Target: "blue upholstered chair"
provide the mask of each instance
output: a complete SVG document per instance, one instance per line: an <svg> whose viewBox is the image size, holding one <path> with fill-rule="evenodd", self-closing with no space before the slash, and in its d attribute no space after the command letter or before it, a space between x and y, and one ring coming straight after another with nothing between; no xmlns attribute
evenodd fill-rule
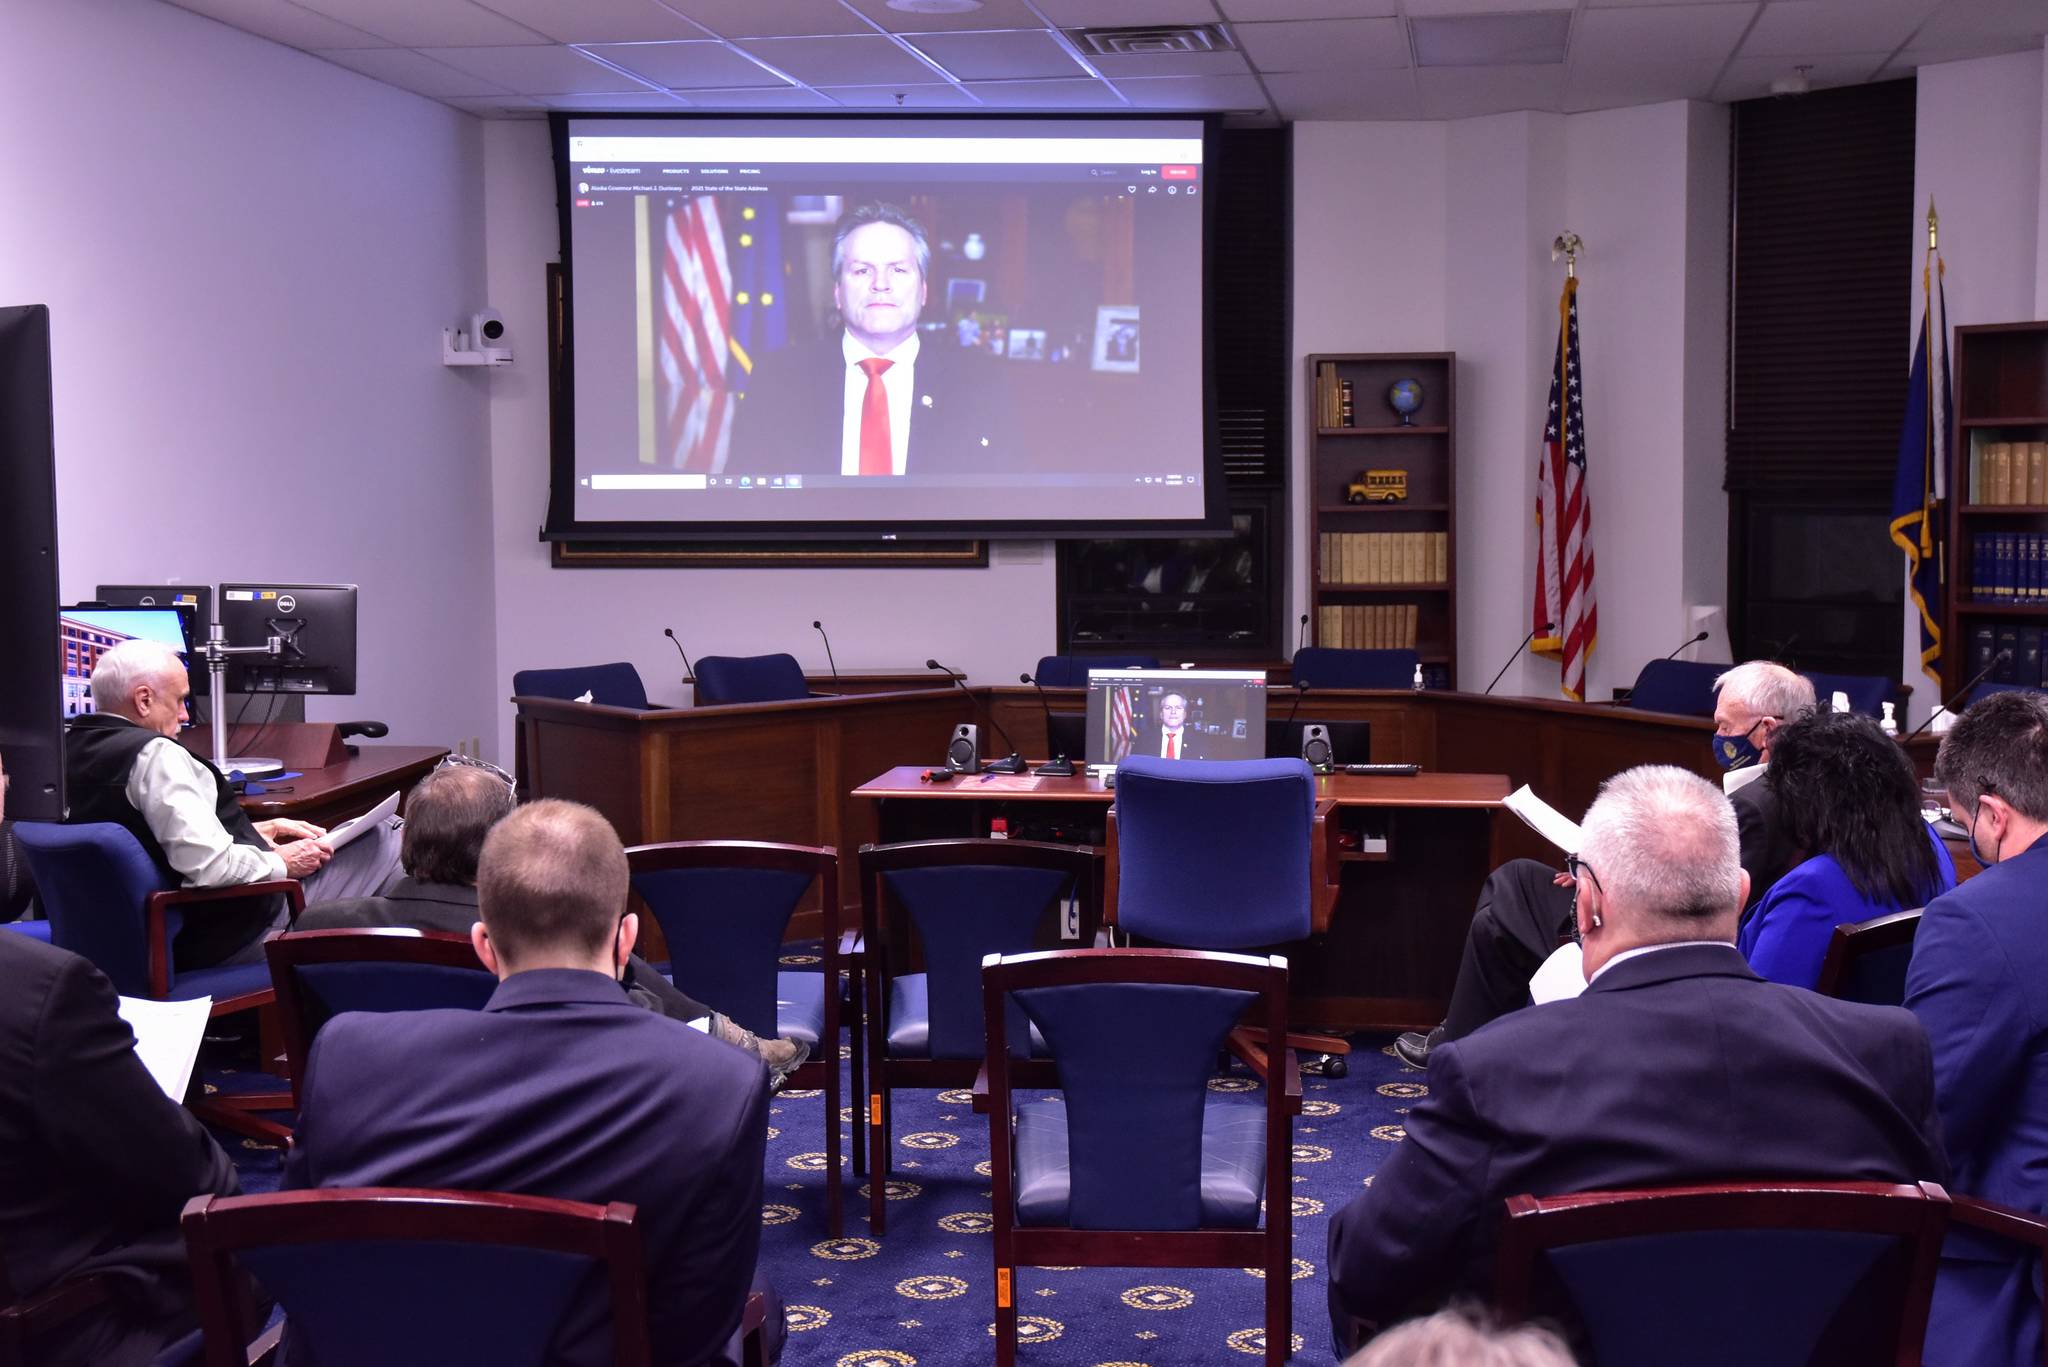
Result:
<svg viewBox="0 0 2048 1367"><path fill-rule="evenodd" d="M1296 685L1308 689L1411 689L1420 654L1413 649L1346 649L1326 647L1305 647L1295 653L1292 663L1292 677Z"/></svg>
<svg viewBox="0 0 2048 1367"><path fill-rule="evenodd" d="M854 948L854 934L842 931L837 851L833 848L746 841L686 841L628 847L632 886L660 928L670 960L665 970L678 989L765 1038L796 1038L812 1046L809 1060L786 1079L792 1089L822 1088L824 1094L828 1232L835 1238L843 1233L843 1198L838 1117L842 1102L838 1051L842 1010L841 971ZM783 969L779 962L789 923L815 884L818 891L822 945L819 971ZM851 1003L856 1076L861 1045L857 1000Z"/></svg>
<svg viewBox="0 0 2048 1367"><path fill-rule="evenodd" d="M0 931L18 934L47 943L51 941L51 928L48 919L24 919L0 923Z"/></svg>
<svg viewBox="0 0 2048 1367"><path fill-rule="evenodd" d="M595 665L547 669L531 669L514 672L513 695L574 700L590 692L594 704L645 709L649 706L644 685L635 667L628 661Z"/></svg>
<svg viewBox="0 0 2048 1367"><path fill-rule="evenodd" d="M478 958L468 936L403 928L365 928L292 932L273 937L264 946L278 1007L280 1029L293 1087L293 1105L298 1106L313 1038L329 1019L344 1012L383 1012L440 1008L483 1009L499 982Z"/></svg>
<svg viewBox="0 0 2048 1367"><path fill-rule="evenodd" d="M997 1364L1014 1367L1017 1339L1015 1269L1020 1266L1234 1266L1264 1270L1265 1362L1280 1367L1291 1342L1291 1118L1301 1107L1300 1077L1285 1046L1288 971L1283 959L1176 950L1102 949L991 958L981 972L987 1034L985 1103L990 1119ZM1240 1028L1254 1032L1268 1053L1285 1060L1258 1101L1206 1089L1225 1037ZM1014 1018L1020 1014L1046 1043L1057 1075L1059 1100L1039 1100L1040 1080L1022 1077ZM1261 1202L1272 1202L1261 1228Z"/></svg>
<svg viewBox="0 0 2048 1367"><path fill-rule="evenodd" d="M1876 718L1882 715L1882 702L1895 697L1896 685L1889 679L1879 676L1826 673L1809 671L1804 674L1813 683L1818 704L1824 708L1828 707L1833 693L1839 691L1845 694L1852 712ZM1899 717L1903 720L1904 708L1898 708Z"/></svg>
<svg viewBox="0 0 2048 1367"><path fill-rule="evenodd" d="M1647 663L1637 676L1626 705L1635 710L1701 717L1712 717L1715 706L1714 680L1734 666L1728 664L1665 659Z"/></svg>
<svg viewBox="0 0 2048 1367"><path fill-rule="evenodd" d="M1958 713L1967 705L1972 705L1976 702L1994 694L2008 692L2028 692L2037 693L2045 691L2032 685L2012 682L2001 682L1987 679L1976 686L1964 704L1959 704L1956 709Z"/></svg>
<svg viewBox="0 0 2048 1367"><path fill-rule="evenodd" d="M1263 949L1297 942L1327 930L1336 892L1331 803L1317 801L1312 769L1299 758L1225 761L1179 760L1133 755L1120 763L1110 825L1104 920L1141 942L1205 950ZM1343 1076L1349 1043L1333 1036L1291 1035L1291 1047L1316 1050L1331 1076ZM1247 1051L1246 1060L1263 1072L1263 1057Z"/></svg>
<svg viewBox="0 0 2048 1367"><path fill-rule="evenodd" d="M1805 1367L1814 1363L1918 1363L1950 1198L1935 1184L1760 1182L1509 1199L1498 1239L1496 1307L1508 1321L1535 1315L1583 1326L1591 1363L1656 1363L1661 1367Z"/></svg>
<svg viewBox="0 0 2048 1367"><path fill-rule="evenodd" d="M695 663L695 696L700 705L773 702L807 698L810 692L801 667L794 657L785 653L742 657L700 656Z"/></svg>
<svg viewBox="0 0 2048 1367"><path fill-rule="evenodd" d="M1090 669L1159 669L1161 664L1156 656L1133 654L1095 656L1051 655L1040 658L1033 674L1039 686L1044 688L1065 687L1087 687Z"/></svg>
<svg viewBox="0 0 2048 1367"><path fill-rule="evenodd" d="M1823 995L1869 1004L1899 1006L1904 1004L1907 969L1922 910L1915 908L1886 914L1860 923L1835 925L1815 990Z"/></svg>
<svg viewBox="0 0 2048 1367"><path fill-rule="evenodd" d="M284 1311L284 1332L310 1361L416 1367L462 1362L507 1367L544 1367L557 1329L593 1295L608 1301L613 1364L644 1367L651 1361L645 1267L636 1209L629 1204L596 1205L529 1196L398 1188L343 1188L236 1197L195 1197L184 1209L182 1221L209 1367L243 1364L261 1322L249 1314L241 1280L254 1275Z"/></svg>
<svg viewBox="0 0 2048 1367"><path fill-rule="evenodd" d="M980 965L988 954L1013 953L1061 942L1057 920L1062 900L1070 891L1080 902L1077 944L1091 943L1097 925L1096 858L1088 848L1017 840L937 840L862 847L859 853L868 1035L866 1058L873 1077L865 1092L869 1139L870 1233L885 1232L885 1185L891 1166L892 1089L965 1087L975 1080L984 1052ZM1020 1020L1015 1035L1027 1037Z"/></svg>

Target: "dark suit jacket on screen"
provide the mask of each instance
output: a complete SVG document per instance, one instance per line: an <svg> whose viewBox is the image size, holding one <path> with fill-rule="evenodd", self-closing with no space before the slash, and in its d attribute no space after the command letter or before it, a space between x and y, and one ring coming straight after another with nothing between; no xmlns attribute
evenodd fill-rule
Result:
<svg viewBox="0 0 2048 1367"><path fill-rule="evenodd" d="M147 1362L164 1341L195 1327L178 1214L195 1194L235 1195L238 1181L227 1156L186 1110L169 1100L135 1057L131 1029L116 1015L116 994L107 979L85 959L11 932L0 932L0 1254L15 1292L31 1295L69 1276L98 1271L116 1278L116 1304L111 1310L91 1311L38 1364L116 1367Z"/></svg>
<svg viewBox="0 0 2048 1367"><path fill-rule="evenodd" d="M843 437L845 364L841 333L826 340L762 354L757 360L736 415L726 474L838 475ZM914 371L906 475L975 473L1019 468L1003 361L952 345L942 333L922 336Z"/></svg>
<svg viewBox="0 0 2048 1367"><path fill-rule="evenodd" d="M759 1060L629 1001L616 982L593 972L539 968L502 981L485 1010L338 1015L315 1037L296 1141L283 1174L285 1188L405 1185L514 1192L582 1201L635 1203L644 1240L655 1362L670 1367L726 1364L758 1255L768 1077ZM557 1336L551 1362L579 1367L609 1363L611 1348L605 1305L580 1305Z"/></svg>
<svg viewBox="0 0 2048 1367"><path fill-rule="evenodd" d="M1763 1177L1946 1181L1926 1035L1906 1011L1841 1002L1759 980L1731 945L1663 949L1613 965L1576 998L1514 1012L1431 1054L1427 1098L1416 1104L1399 1142L1370 1187L1331 1222L1331 1309L1340 1348L1364 1325L1382 1326L1466 1292L1485 1300L1493 1285L1495 1231L1506 1197Z"/></svg>

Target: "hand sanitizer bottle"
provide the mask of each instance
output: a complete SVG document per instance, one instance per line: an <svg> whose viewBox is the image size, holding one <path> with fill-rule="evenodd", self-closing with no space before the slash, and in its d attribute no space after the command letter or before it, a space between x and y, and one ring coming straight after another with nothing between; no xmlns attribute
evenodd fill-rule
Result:
<svg viewBox="0 0 2048 1367"><path fill-rule="evenodd" d="M1882 713L1880 725L1885 734L1895 737L1898 735L1898 726L1895 714L1895 703L1890 700L1886 700L1881 703Z"/></svg>
<svg viewBox="0 0 2048 1367"><path fill-rule="evenodd" d="M1833 692L1831 702L1832 711L1838 713L1849 713L1852 709L1847 694L1843 691L1838 690Z"/></svg>
<svg viewBox="0 0 2048 1367"><path fill-rule="evenodd" d="M1412 688L1419 691L1425 688L1425 682L1422 664L1418 661L1414 669L1412 683Z"/></svg>

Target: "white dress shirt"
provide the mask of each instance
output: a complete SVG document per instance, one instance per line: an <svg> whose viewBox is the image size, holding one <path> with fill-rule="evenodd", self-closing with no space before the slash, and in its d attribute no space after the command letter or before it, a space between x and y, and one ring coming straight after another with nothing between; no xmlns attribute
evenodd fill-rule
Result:
<svg viewBox="0 0 2048 1367"><path fill-rule="evenodd" d="M873 353L848 334L842 334L842 351L845 358L841 474L854 477L861 473L861 422L868 377L858 363L877 354L893 363L881 376L888 405L892 474L901 476L906 472L908 435L912 417L915 365L921 342L915 331L889 352Z"/></svg>
<svg viewBox="0 0 2048 1367"><path fill-rule="evenodd" d="M1162 731L1159 753L1160 757L1168 757L1185 758L1186 734L1184 727L1177 729Z"/></svg>
<svg viewBox="0 0 2048 1367"><path fill-rule="evenodd" d="M217 815L218 786L212 774L182 746L166 736L145 744L132 767L125 791L128 801L141 814L172 868L191 886L207 888L231 886L289 877L283 857L275 851L234 843Z"/></svg>
<svg viewBox="0 0 2048 1367"><path fill-rule="evenodd" d="M1735 792L1762 777L1768 766L1764 764L1755 764L1724 772L1721 781L1725 796L1731 796Z"/></svg>

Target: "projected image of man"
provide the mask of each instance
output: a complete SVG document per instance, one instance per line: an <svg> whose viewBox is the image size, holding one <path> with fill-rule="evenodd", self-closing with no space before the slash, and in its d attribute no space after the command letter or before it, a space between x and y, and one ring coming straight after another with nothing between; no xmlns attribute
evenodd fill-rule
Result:
<svg viewBox="0 0 2048 1367"><path fill-rule="evenodd" d="M1157 707L1156 722L1147 741L1139 748L1139 752L1166 758L1207 758L1204 737L1187 726L1189 708L1186 697L1178 692L1169 692L1162 696Z"/></svg>
<svg viewBox="0 0 2048 1367"><path fill-rule="evenodd" d="M844 328L836 337L760 356L745 387L727 470L762 475L788 474L875 477L968 472L995 468L1003 425L996 411L1003 384L978 354L959 350L941 331L925 338L918 329L929 294L930 246L924 228L901 208L880 202L859 205L842 217L834 233L832 298Z"/></svg>

